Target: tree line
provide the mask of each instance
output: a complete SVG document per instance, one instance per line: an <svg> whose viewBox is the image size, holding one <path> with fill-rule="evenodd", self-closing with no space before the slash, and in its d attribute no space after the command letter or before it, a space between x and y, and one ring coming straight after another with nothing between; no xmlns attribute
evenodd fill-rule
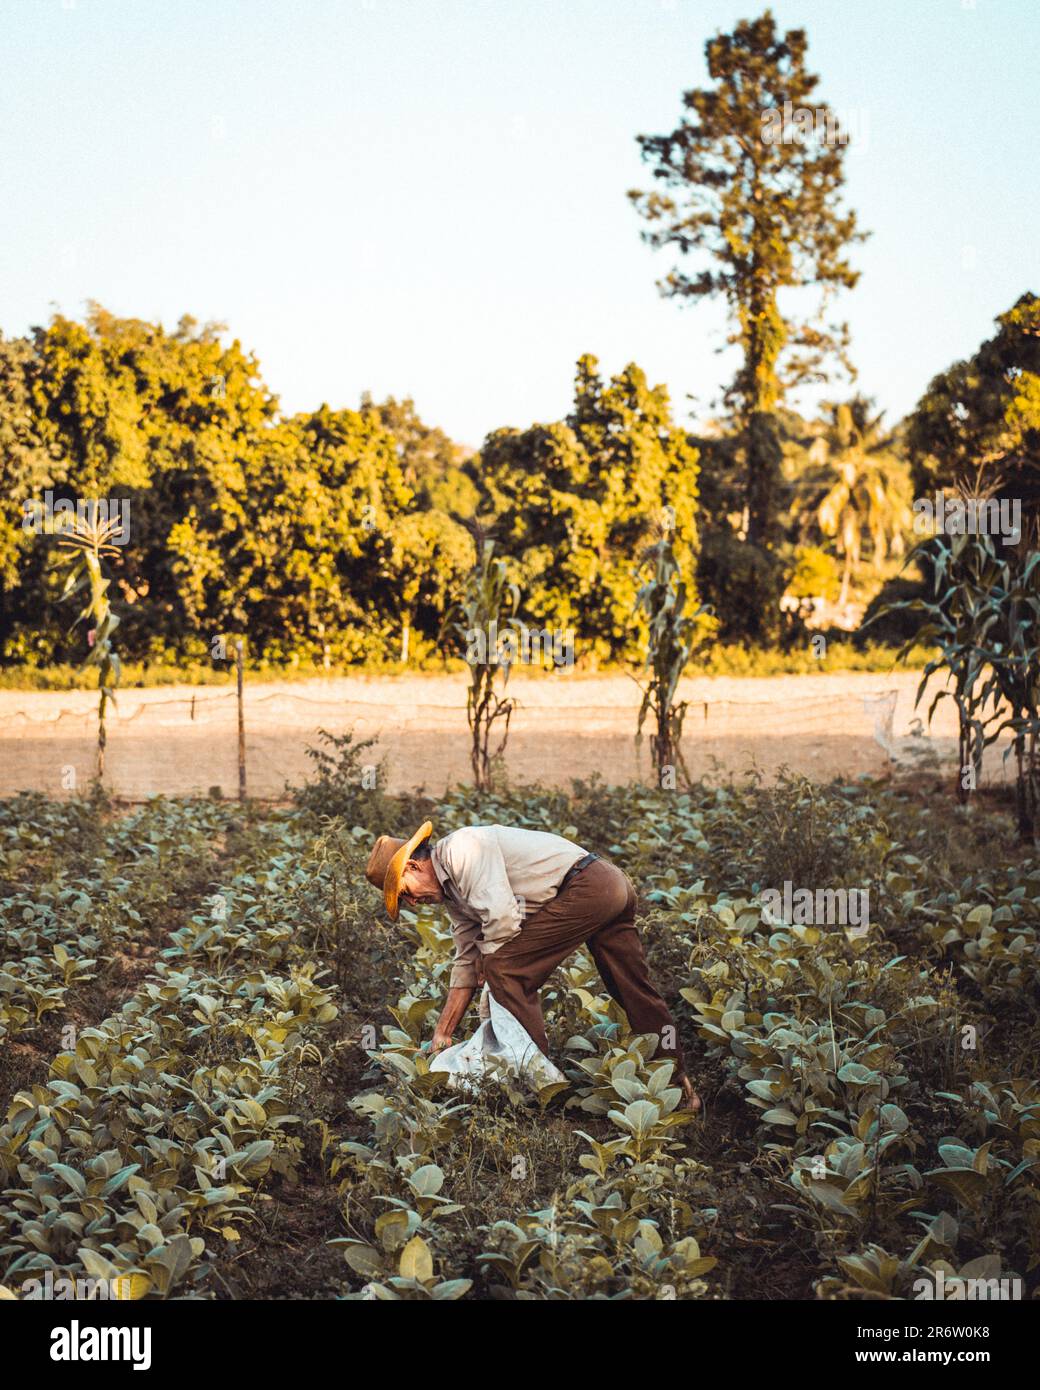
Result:
<svg viewBox="0 0 1040 1390"><path fill-rule="evenodd" d="M107 558L122 655L144 662L206 657L218 636L244 635L252 655L283 663L378 663L459 648L455 610L487 533L522 594L526 622L576 632L579 659L629 661L643 652L649 618L638 598L659 537L668 534L691 610L706 604L720 640L771 645L802 641L808 601L879 606L922 589L928 567L896 577L913 540L913 499L957 486L1021 500L1031 532L1040 502L1040 303L1024 293L974 355L938 374L909 418L890 427L863 392L839 394L809 419L790 404L795 388L852 374L848 328L830 315L834 294L856 287L852 250L866 236L843 201L845 140L835 114L817 95L804 30L779 31L769 11L707 41L708 85L683 93L681 118L670 133L637 136L653 185L629 194L649 245L673 258L660 292L691 303L717 296L725 303L740 366L721 392L716 417L693 432L678 421L669 395L634 363L608 378L590 353L576 362L572 408L564 420L493 430L473 453L421 419L409 397L285 415L253 355L219 325L183 317L173 331L90 304L82 322L60 314L22 337L0 338L0 467L7 504L0 519L0 663L40 665L82 658L83 633L70 636L57 604L62 584L48 539L27 528L25 507L44 499L117 498L129 508L129 539Z"/></svg>
<svg viewBox="0 0 1040 1390"><path fill-rule="evenodd" d="M174 331L91 307L82 323L60 316L25 338L0 339L0 467L7 504L0 519L0 648L5 665L80 659L83 635L68 635L48 538L29 528L27 504L45 499L121 498L128 507L128 537L109 560L123 656L140 661L204 657L217 634L242 634L254 654L275 662L361 663L413 657L457 641L448 617L476 560L475 530L489 529L524 596L524 617L535 625L576 631L579 651L600 661L633 659L646 639L637 605L640 559L665 530L672 535L691 598L712 606L720 636L728 640L791 641L799 632L797 610L782 612L779 596L847 598L851 586L904 596L921 578L893 579L913 536L912 500L969 480L1022 501L1027 519L1036 515L1040 489L1040 301L1028 294L999 319L997 335L935 379L911 416L891 431L863 396L835 403L811 421L784 407L772 417L780 454L770 546L750 539L740 432L720 420L713 431L695 434L676 424L668 393L633 364L606 380L592 355L576 365L573 409L561 422L495 430L473 454L421 420L408 398L283 416L254 359L235 341L222 344L219 326L183 319Z"/></svg>

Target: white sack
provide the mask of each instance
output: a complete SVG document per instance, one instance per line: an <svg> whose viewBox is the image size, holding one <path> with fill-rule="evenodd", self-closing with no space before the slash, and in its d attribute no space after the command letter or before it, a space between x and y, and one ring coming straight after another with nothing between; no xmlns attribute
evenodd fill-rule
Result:
<svg viewBox="0 0 1040 1390"><path fill-rule="evenodd" d="M452 1087L464 1089L470 1078L479 1078L501 1066L523 1078L534 1090L567 1079L544 1054L516 1018L496 1001L485 983L480 1001L479 1014L482 1021L474 1034L465 1042L453 1045L436 1054L431 1063L431 1071L449 1073Z"/></svg>

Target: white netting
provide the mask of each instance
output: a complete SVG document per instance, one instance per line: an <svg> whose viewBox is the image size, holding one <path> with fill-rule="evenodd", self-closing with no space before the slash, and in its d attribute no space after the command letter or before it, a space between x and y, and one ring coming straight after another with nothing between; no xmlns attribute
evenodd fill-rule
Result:
<svg viewBox="0 0 1040 1390"><path fill-rule="evenodd" d="M689 702L682 748L692 775L742 775L755 766L767 775L783 764L820 779L882 773L893 765L938 766L956 753L956 729L951 702L942 702L936 720L923 737L912 735L917 673L899 672L888 675L781 676L768 679L689 679L681 691ZM464 677L434 676L246 684L245 709L248 790L258 796L277 797L311 773L305 749L316 744L319 729L379 740L366 757L386 760L391 790L422 786L434 794L470 777ZM507 689L519 702L513 715L505 762L511 780L562 785L597 772L609 782L650 779L648 737L639 750L633 741L640 694L633 680L612 676L566 677L518 678ZM118 796L205 793L215 785L231 796L238 786L237 696L230 687L125 689L108 715L106 782ZM28 787L61 794L71 779L81 788L92 776L97 727L97 693L87 690L67 693L0 692L0 795ZM986 776L1006 775L998 752L987 759Z"/></svg>

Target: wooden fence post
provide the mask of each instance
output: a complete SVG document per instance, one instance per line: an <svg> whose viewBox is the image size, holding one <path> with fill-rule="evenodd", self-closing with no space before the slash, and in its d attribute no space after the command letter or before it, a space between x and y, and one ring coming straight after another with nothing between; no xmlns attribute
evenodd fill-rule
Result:
<svg viewBox="0 0 1040 1390"><path fill-rule="evenodd" d="M236 652L237 680L238 745L239 800L243 802L246 798L246 763L243 690L243 644L240 637L235 642Z"/></svg>

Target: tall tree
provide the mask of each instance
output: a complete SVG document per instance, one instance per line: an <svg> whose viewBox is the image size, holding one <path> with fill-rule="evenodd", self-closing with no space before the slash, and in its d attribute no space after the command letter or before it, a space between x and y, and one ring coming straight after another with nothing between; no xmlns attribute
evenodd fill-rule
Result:
<svg viewBox="0 0 1040 1390"><path fill-rule="evenodd" d="M855 213L840 210L845 138L832 110L812 98L819 79L806 68L807 37L802 29L779 34L769 10L758 19L738 23L733 33L717 35L705 45L710 87L685 92L685 115L669 134L638 137L642 154L662 188L628 195L650 226L642 235L651 246L673 248L683 258L701 253L703 262L690 272L678 265L659 284L664 295L692 302L722 295L734 327L729 341L739 344L743 361L726 395L743 432L748 542L766 545L772 538L781 451L772 415L785 390L799 382L827 379L826 364L835 354L845 362L847 327L823 322L832 293L855 285L859 275L846 260L846 248L864 236L856 230ZM798 318L778 305L781 290L816 287L815 310Z"/></svg>
<svg viewBox="0 0 1040 1390"><path fill-rule="evenodd" d="M397 617L384 573L391 530L412 495L403 482L393 439L374 417L350 410L334 411L324 404L318 411L293 417L269 428L234 457L220 476L205 479L206 487L171 530L168 543L189 630L206 637L230 631L247 631L253 648L276 660L337 658L356 661L382 652L396 633Z"/></svg>
<svg viewBox="0 0 1040 1390"><path fill-rule="evenodd" d="M384 562L385 571L392 582L388 607L399 612L401 629L400 660L403 665L409 661L412 628L417 626L430 641L439 637L447 622L450 610L463 589L476 561L476 550L471 532L444 511L432 509L411 512L399 518L388 531L389 553Z"/></svg>
<svg viewBox="0 0 1040 1390"><path fill-rule="evenodd" d="M638 588L632 560L664 523L676 535L676 550L687 572L692 572L697 546L698 455L684 431L674 425L666 388L649 386L642 370L633 363L607 383L602 380L595 357L585 354L577 364L574 407L566 421L519 431L507 428L490 434L482 450L480 475L503 551L515 558L515 572L525 591L525 613L536 621L561 630L573 628L589 650L611 657L636 656L643 636L632 619Z"/></svg>
<svg viewBox="0 0 1040 1390"><path fill-rule="evenodd" d="M6 502L0 513L0 654L16 655L22 659L30 656L33 638L29 625L39 623L42 606L38 600L44 585L45 552L23 526L25 503L41 498L45 490L53 487L63 473L60 455L44 443L32 400L33 382L37 364L32 341L24 338L6 339L0 333L0 493ZM27 624L16 651L9 650L18 623Z"/></svg>
<svg viewBox="0 0 1040 1390"><path fill-rule="evenodd" d="M56 315L47 327L34 330L33 404L40 434L59 461L58 492L68 497L119 496L130 502L130 537L112 564L114 597L120 601L121 643L126 651L144 655L151 645L181 647L189 620L169 538L193 507L206 511L218 496L234 492L248 453L263 443L277 408L277 399L262 382L258 361L235 341L225 347L221 340L223 325L182 317L174 331L140 319L117 317L91 302L84 324Z"/></svg>
<svg viewBox="0 0 1040 1390"><path fill-rule="evenodd" d="M1035 546L1040 540L1040 298L1026 292L1008 312L998 316L998 332L969 359L957 362L934 378L909 420L907 435L914 471L914 487L921 493L960 486L1022 501L1026 534Z"/></svg>
<svg viewBox="0 0 1040 1390"><path fill-rule="evenodd" d="M441 428L427 425L420 417L410 396L399 400L391 395L380 403L375 403L366 391L361 398L361 413L373 415L394 438L404 480L415 494L416 505L421 508L438 508L455 516L468 518L474 514L479 500L478 489L467 464L471 451L456 443Z"/></svg>

